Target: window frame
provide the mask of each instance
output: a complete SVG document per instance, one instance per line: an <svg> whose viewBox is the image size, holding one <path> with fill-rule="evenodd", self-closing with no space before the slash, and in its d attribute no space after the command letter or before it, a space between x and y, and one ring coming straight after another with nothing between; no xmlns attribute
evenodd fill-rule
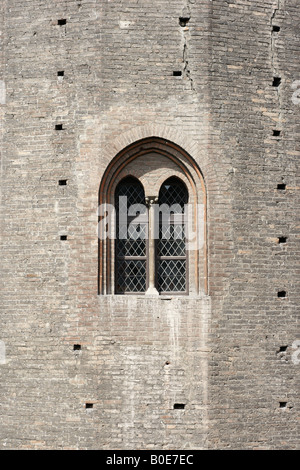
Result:
<svg viewBox="0 0 300 470"><path fill-rule="evenodd" d="M120 224L119 223L118 210L116 210L115 231L116 235L114 243L114 291L115 295L145 295L148 287L148 282L149 278L148 271L149 246L148 237L145 238L145 255L136 256L128 255L120 256L118 255L119 231ZM119 263L123 261L145 261L145 291L136 291L122 292L118 290L118 271L117 273ZM143 189L144 197L145 200L145 192L143 184L138 179L134 177L129 176L120 180L118 184L115 189L114 199L116 208L117 191L119 187L126 179L129 180L135 181L135 183ZM137 216L127 216L127 230L129 225ZM146 233L150 232L149 231L149 227L148 216L146 213L145 221L146 229ZM139 222L133 225L139 225L142 223Z"/></svg>
<svg viewBox="0 0 300 470"><path fill-rule="evenodd" d="M184 232L185 256L163 256L159 255L159 240L156 240L155 253L155 284L160 296L174 296L189 295L189 259L188 252L186 248L187 233L188 227L188 221L186 217L185 219L184 210L181 214L178 213L170 215L169 223L174 226L179 225L184 227ZM164 260L168 261L185 260L185 291L169 291L159 289L159 262ZM167 178L162 184L160 188L159 193L158 203L160 206L160 199L161 195L162 187L170 181L174 180L179 182L179 184L183 186L185 190L187 201L183 204L187 204L189 199L189 192L187 187L185 183L178 177L173 175ZM161 221L161 213L159 216L159 231L160 233ZM177 204L176 200L173 204Z"/></svg>
<svg viewBox="0 0 300 470"><path fill-rule="evenodd" d="M149 208L146 203L146 198L145 201L146 212L144 223L142 220L144 216L140 215L141 219L136 225L143 223L146 225L146 230L145 249L145 255L127 255L119 256L118 244L120 240L119 237L119 230L120 226L119 219L119 210L116 210L115 230L116 236L114 246L114 289L115 295L145 295L149 285ZM155 286L160 296L180 296L189 294L189 259L188 252L186 248L186 232L188 224L183 211L182 213L170 214L169 223L173 226L179 225L184 227L185 233L184 241L185 247L185 256L173 256L159 255L158 249L159 247L159 240L155 240L155 257L154 261L155 271ZM145 290L141 291L119 291L119 282L118 269L122 261L145 261ZM185 290L178 291L164 290L159 290L159 266L161 261L178 261L185 261ZM118 188L128 180L128 184L133 183L142 188L145 197L145 190L143 185L138 178L127 176L120 180L115 189L114 199L115 203L115 207L119 207L116 202L118 195ZM185 204L188 203L189 195L188 189L183 181L176 176L172 175L165 180L162 184L159 191L160 196L162 188L168 181L178 181L184 188L186 195L186 200ZM127 215L127 228L136 217ZM161 214L159 211L159 234L161 226ZM158 207L160 202L158 196ZM178 204L175 200L173 204Z"/></svg>
<svg viewBox="0 0 300 470"><path fill-rule="evenodd" d="M101 175L98 196L98 272L97 292L99 296L116 295L115 288L115 236L111 237L115 224L113 219L114 207L114 192L117 185L122 179L129 175L138 179L143 184L147 198L158 194L161 185L168 177L175 176L182 180L188 189L190 198L188 215L191 220L189 221L188 232L192 231L187 237L188 262L187 267L188 295L209 295L208 256L208 226L207 222L208 212L208 203L207 184L204 175L197 162L199 156L197 152L193 155L189 153L181 146L165 137L153 136L142 136L139 140L134 139L124 147L124 141L117 149L107 146L107 164ZM151 248L150 253L152 266L154 262L153 251ZM149 279L149 284L154 285L155 279ZM102 231L103 219L107 227ZM151 267L151 278L155 274ZM149 285L148 294L152 295Z"/></svg>

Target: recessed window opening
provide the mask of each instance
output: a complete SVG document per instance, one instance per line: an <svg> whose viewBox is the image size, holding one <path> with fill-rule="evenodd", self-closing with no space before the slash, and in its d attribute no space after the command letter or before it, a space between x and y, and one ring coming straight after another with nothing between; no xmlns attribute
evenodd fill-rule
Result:
<svg viewBox="0 0 300 470"><path fill-rule="evenodd" d="M287 241L287 237L279 237L278 239L278 243L281 244L285 244Z"/></svg>
<svg viewBox="0 0 300 470"><path fill-rule="evenodd" d="M61 124L56 124L55 126L55 130L59 131L62 130L63 130L63 125Z"/></svg>
<svg viewBox="0 0 300 470"><path fill-rule="evenodd" d="M85 406L86 409L92 409L93 407L93 403L86 403Z"/></svg>
<svg viewBox="0 0 300 470"><path fill-rule="evenodd" d="M127 214L128 208L132 207L135 205L141 205L146 211L144 190L141 183L136 179L132 177L127 177L118 184L115 194L116 220L116 236L115 251L116 293L119 294L145 292L147 285L147 239L148 225L146 219L144 224L135 223L136 215L132 217L128 217L122 222L121 214Z"/></svg>
<svg viewBox="0 0 300 470"><path fill-rule="evenodd" d="M175 177L171 177L162 185L159 195L159 204L160 208L167 207L170 211L167 220L162 210L160 214L159 225L159 237L156 246L157 284L157 289L161 294L166 293L183 293L187 291L187 264L186 241L186 231L184 215L185 204L188 204L188 192L185 184Z"/></svg>
<svg viewBox="0 0 300 470"><path fill-rule="evenodd" d="M279 130L273 130L273 136L275 137L279 137L281 135L281 131Z"/></svg>
<svg viewBox="0 0 300 470"><path fill-rule="evenodd" d="M190 156L174 144L155 137L149 137L136 142L118 154L104 173L99 187L98 244L98 295L125 295L143 294L147 296L158 296L162 299L172 299L174 295L198 294L202 289L207 293L207 261L205 232L206 196L205 185L199 169ZM173 203L179 206L180 211L169 211L169 226L165 227L161 217L162 193L173 195ZM183 199L187 204L183 212L182 193ZM127 198L127 204L123 204L121 197ZM141 205L142 209L131 207Z"/></svg>
<svg viewBox="0 0 300 470"><path fill-rule="evenodd" d="M173 76L178 77L182 76L182 71L173 71Z"/></svg>
<svg viewBox="0 0 300 470"><path fill-rule="evenodd" d="M66 24L67 22L67 20L65 19L59 19L57 23L57 24L61 26Z"/></svg>
<svg viewBox="0 0 300 470"><path fill-rule="evenodd" d="M67 239L67 235L61 235L60 238L61 241L66 241Z"/></svg>
<svg viewBox="0 0 300 470"><path fill-rule="evenodd" d="M139 181L132 177L126 177L118 185L115 192L116 222L115 265L115 286L117 294L144 293L150 285L151 269L148 234L148 218L150 209L145 206L146 201L143 187ZM155 274L153 278L157 292L161 294L182 294L187 293L187 267L185 206L188 202L188 192L184 183L176 177L171 177L162 184L157 200L158 208L158 222L157 237L154 241L153 261L155 265ZM130 207L136 208L134 217L128 216L123 220L122 215L127 214ZM140 214L137 220L136 217L138 211Z"/></svg>
<svg viewBox="0 0 300 470"><path fill-rule="evenodd" d="M65 179L61 180L58 181L60 182L58 182L60 186L67 185L67 180Z"/></svg>
<svg viewBox="0 0 300 470"><path fill-rule="evenodd" d="M74 344L73 349L75 351L81 350L81 345L79 344Z"/></svg>
<svg viewBox="0 0 300 470"><path fill-rule="evenodd" d="M285 190L286 188L286 184L285 183L281 183L277 185L277 190Z"/></svg>
<svg viewBox="0 0 300 470"><path fill-rule="evenodd" d="M57 74L57 76L62 77L64 76L64 71L58 71Z"/></svg>

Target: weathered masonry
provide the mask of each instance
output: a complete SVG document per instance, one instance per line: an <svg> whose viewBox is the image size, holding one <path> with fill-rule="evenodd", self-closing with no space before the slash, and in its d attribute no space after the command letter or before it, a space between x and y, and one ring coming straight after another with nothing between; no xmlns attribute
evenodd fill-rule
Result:
<svg viewBox="0 0 300 470"><path fill-rule="evenodd" d="M0 312L0 449L299 449L299 382L300 360L299 302L299 143L300 79L299 0L59 0L2 0L0 7L1 54L0 59L1 219ZM153 234L156 207L162 204L178 204L167 230L159 218L158 240ZM122 217L111 217L115 238L101 237L106 206ZM125 195L132 204L142 205L138 227L133 214L123 222ZM132 242L128 232L150 235ZM185 220L180 211L187 203L192 210ZM196 243L187 244L189 234L196 233ZM165 244L163 233L172 237Z"/></svg>

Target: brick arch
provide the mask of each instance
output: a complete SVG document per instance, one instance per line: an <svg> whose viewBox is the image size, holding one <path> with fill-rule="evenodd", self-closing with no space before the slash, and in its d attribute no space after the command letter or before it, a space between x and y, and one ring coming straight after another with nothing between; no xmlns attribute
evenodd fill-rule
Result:
<svg viewBox="0 0 300 470"><path fill-rule="evenodd" d="M185 179L186 178L183 178L181 174L176 174L169 176L166 178L164 178L164 177L159 180L159 190L158 194L160 194L162 189L162 186L171 179L172 179L179 182L178 183L183 185L189 196L190 197L189 185L187 183Z"/></svg>
<svg viewBox="0 0 300 470"><path fill-rule="evenodd" d="M151 137L155 137L164 140L172 142L179 147L186 150L189 153L198 161L198 158L201 157L198 146L190 137L181 131L175 130L167 126L153 124L149 125L136 127L123 133L114 139L114 144L106 146L103 151L102 156L107 165L112 161L115 156L124 149L138 141Z"/></svg>
<svg viewBox="0 0 300 470"><path fill-rule="evenodd" d="M188 182L194 193L194 208L196 231L198 230L197 211L197 202L203 203L204 207L204 246L203 250L204 266L202 271L203 285L202 292L208 293L207 276L206 217L206 189L203 175L198 165L188 152L173 142L162 138L149 136L133 143L121 149L109 162L101 180L99 191L99 206L103 207L103 204L113 204L114 189L117 183L126 173L126 168L130 163L142 158L146 158L145 163L151 154L160 155L170 160L177 166L178 170ZM112 294L113 262L113 240L99 240L99 275L98 288L99 294ZM199 265L198 261L199 254L197 249L195 249L195 283L197 286L196 290L199 294ZM161 177L161 182L165 179Z"/></svg>
<svg viewBox="0 0 300 470"><path fill-rule="evenodd" d="M189 192L193 191L193 185L191 185L187 177L175 166L172 168L168 168L165 174L161 175L156 179L152 185L148 184L147 178L152 178L153 175L149 171L145 176L139 174L139 171L135 171L130 168L125 167L118 175L118 176L114 181L111 187L110 195L114 194L116 188L120 181L125 178L130 176L134 178L139 180L143 185L146 197L153 196L158 196L159 191L163 183L167 179L171 176L175 176L183 181L187 187ZM130 167L130 165L127 166Z"/></svg>
<svg viewBox="0 0 300 470"><path fill-rule="evenodd" d="M114 138L113 144L108 144L103 148L101 158L106 168L118 154L128 147L139 141L150 138L157 138L163 141L169 142L182 149L190 155L191 155L201 170L203 177L207 183L207 187L220 192L223 183L220 179L220 177L212 163L211 154L211 146L207 143L201 143L196 141L187 133L181 130L174 129L166 125L156 124L146 124L148 125L134 127ZM103 175L99 174L99 181Z"/></svg>

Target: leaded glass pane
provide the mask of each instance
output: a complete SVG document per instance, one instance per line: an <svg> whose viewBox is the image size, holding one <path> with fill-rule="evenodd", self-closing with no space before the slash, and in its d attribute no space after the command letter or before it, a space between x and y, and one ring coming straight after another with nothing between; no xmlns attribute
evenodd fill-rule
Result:
<svg viewBox="0 0 300 470"><path fill-rule="evenodd" d="M136 204L140 204L145 205L145 198L143 186L139 182L133 178L126 178L118 185L116 193L116 199L115 203L117 212L126 212L129 207ZM127 199L126 201L125 196Z"/></svg>
<svg viewBox="0 0 300 470"><path fill-rule="evenodd" d="M186 260L166 259L168 260L163 260L159 260L158 265L158 270L157 274L158 280L158 288L159 292L186 292Z"/></svg>
<svg viewBox="0 0 300 470"><path fill-rule="evenodd" d="M136 240L132 239L123 240L125 239L121 240L118 240L117 247L117 254L116 252L117 257L124 257L128 256L131 257L138 256L138 257L142 256L146 256L146 240L144 239L140 239Z"/></svg>
<svg viewBox="0 0 300 470"><path fill-rule="evenodd" d="M182 225L176 225L161 225L160 228L158 246L158 256L181 256L185 257L186 252L185 233L185 227Z"/></svg>
<svg viewBox="0 0 300 470"><path fill-rule="evenodd" d="M133 178L130 177L125 179L118 185L115 196L115 200L117 221L117 238L115 246L116 262L116 292L120 294L128 293L143 292L146 290L146 247L147 231L148 227L147 223L136 223L136 218L140 213L144 215L146 211L145 202L144 190L141 184ZM128 212L130 208L134 209L130 212L135 215L128 216Z"/></svg>
<svg viewBox="0 0 300 470"><path fill-rule="evenodd" d="M159 200L159 205L166 204L170 206L177 205L181 206L181 213L184 208L184 204L187 204L188 200L188 194L185 185L176 178L171 178L165 182L162 186L160 191Z"/></svg>
<svg viewBox="0 0 300 470"><path fill-rule="evenodd" d="M145 292L146 288L146 260L131 260L119 259L117 262L117 272L116 287L118 293L126 293Z"/></svg>
<svg viewBox="0 0 300 470"><path fill-rule="evenodd" d="M186 292L187 288L186 277L187 279L186 258L186 237L184 221L184 210L185 206L188 202L188 193L185 185L178 178L171 178L162 185L159 196L159 205L167 204L170 215L173 211L174 216L164 217L160 216L159 237L157 241L157 288L159 292Z"/></svg>

